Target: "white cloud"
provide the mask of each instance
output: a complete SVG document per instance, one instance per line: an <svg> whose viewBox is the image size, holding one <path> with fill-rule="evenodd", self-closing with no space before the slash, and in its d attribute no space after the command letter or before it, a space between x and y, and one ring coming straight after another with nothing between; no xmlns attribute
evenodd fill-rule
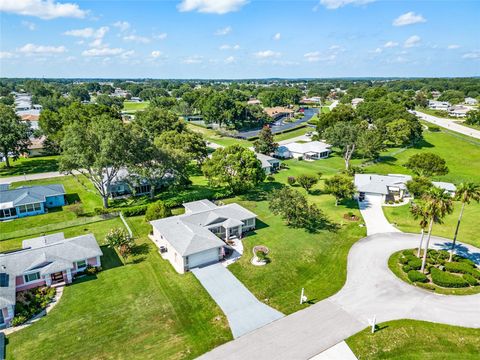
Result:
<svg viewBox="0 0 480 360"><path fill-rule="evenodd" d="M399 45L398 42L390 41L389 41L385 43L384 46L386 48L391 48L395 47Z"/></svg>
<svg viewBox="0 0 480 360"><path fill-rule="evenodd" d="M144 43L145 44L150 42L150 40L149 38L133 34L122 37L124 38L122 40L129 41L140 43Z"/></svg>
<svg viewBox="0 0 480 360"><path fill-rule="evenodd" d="M273 39L274 40L278 41L279 40L281 39L281 33L277 32L279 33L274 34Z"/></svg>
<svg viewBox="0 0 480 360"><path fill-rule="evenodd" d="M87 13L87 11L80 9L78 4L70 3L60 3L53 0L2 0L0 3L0 12L11 13L21 15L38 17L46 20L63 17L72 18L84 18Z"/></svg>
<svg viewBox="0 0 480 360"><path fill-rule="evenodd" d="M422 15L414 13L415 12L408 12L406 13L401 15L393 21L393 25L396 26L404 26L419 23L424 23L427 21L426 20Z"/></svg>
<svg viewBox="0 0 480 360"><path fill-rule="evenodd" d="M113 26L117 28L122 32L124 32L131 28L129 27L131 26L129 22L125 21L118 21L114 23Z"/></svg>
<svg viewBox="0 0 480 360"><path fill-rule="evenodd" d="M153 36L154 39L163 40L167 38L167 33L161 33Z"/></svg>
<svg viewBox="0 0 480 360"><path fill-rule="evenodd" d="M182 12L197 11L203 13L225 14L231 12L237 11L246 4L248 3L248 0L182 0L180 4L177 7L178 10Z"/></svg>
<svg viewBox="0 0 480 360"><path fill-rule="evenodd" d="M23 21L21 22L22 26L23 26L32 31L36 30L36 24L32 22L28 21Z"/></svg>
<svg viewBox="0 0 480 360"><path fill-rule="evenodd" d="M236 44L234 45L224 44L219 47L220 50L238 50L240 49L240 45Z"/></svg>
<svg viewBox="0 0 480 360"><path fill-rule="evenodd" d="M86 50L82 52L82 55L86 57L105 57L119 55L125 52L122 48L114 48L104 47L102 48L94 48Z"/></svg>
<svg viewBox="0 0 480 360"><path fill-rule="evenodd" d="M480 59L480 51L471 51L473 52L466 53L461 57L464 59Z"/></svg>
<svg viewBox="0 0 480 360"><path fill-rule="evenodd" d="M151 52L151 57L154 58L159 58L163 56L163 53L160 51L156 50Z"/></svg>
<svg viewBox="0 0 480 360"><path fill-rule="evenodd" d="M318 51L313 51L315 52L309 52L304 54L304 59L308 62L328 61L332 61L336 59L337 55L337 53L336 52L324 54L322 54Z"/></svg>
<svg viewBox="0 0 480 360"><path fill-rule="evenodd" d="M364 5L375 1L377 0L320 0L320 1L318 5L314 7L314 11L318 10L318 8L320 5L332 10L349 5Z"/></svg>
<svg viewBox="0 0 480 360"><path fill-rule="evenodd" d="M77 37L82 37L86 38L93 37L95 31L94 29L89 27L89 28L71 30L64 32L64 35L72 36Z"/></svg>
<svg viewBox="0 0 480 360"><path fill-rule="evenodd" d="M0 54L0 59L6 59L13 58L15 55L13 53L5 51L1 51Z"/></svg>
<svg viewBox="0 0 480 360"><path fill-rule="evenodd" d="M275 52L271 50L265 50L263 51L259 51L255 53L254 52L254 56L261 59L265 59L270 58L277 57L281 56L279 52Z"/></svg>
<svg viewBox="0 0 480 360"><path fill-rule="evenodd" d="M404 42L404 47L407 48L415 47L418 46L421 40L421 39L418 35L414 35L410 37Z"/></svg>
<svg viewBox="0 0 480 360"><path fill-rule="evenodd" d="M456 49L460 48L460 45L456 44L451 44L450 46L449 44L447 48L450 49Z"/></svg>
<svg viewBox="0 0 480 360"><path fill-rule="evenodd" d="M236 60L234 56L230 56L228 57L223 61L227 64L230 64L235 62Z"/></svg>
<svg viewBox="0 0 480 360"><path fill-rule="evenodd" d="M120 55L121 58L124 59L128 59L132 57L135 53L135 51L133 50L127 50L129 51L122 52Z"/></svg>
<svg viewBox="0 0 480 360"><path fill-rule="evenodd" d="M19 52L26 54L41 54L46 55L63 53L67 51L66 47L64 46L54 46L36 45L31 43L27 43L29 44L26 44L22 47L18 49L18 53Z"/></svg>
<svg viewBox="0 0 480 360"><path fill-rule="evenodd" d="M377 48L371 51L371 52L375 54L379 54L383 52L383 50L381 48L377 47Z"/></svg>
<svg viewBox="0 0 480 360"><path fill-rule="evenodd" d="M182 63L187 64L198 64L203 62L203 57L198 55L192 55L194 56L187 57L182 60Z"/></svg>
<svg viewBox="0 0 480 360"><path fill-rule="evenodd" d="M227 27L219 29L215 32L215 35L220 36L224 36L228 34L232 31L232 28L229 26L227 26Z"/></svg>

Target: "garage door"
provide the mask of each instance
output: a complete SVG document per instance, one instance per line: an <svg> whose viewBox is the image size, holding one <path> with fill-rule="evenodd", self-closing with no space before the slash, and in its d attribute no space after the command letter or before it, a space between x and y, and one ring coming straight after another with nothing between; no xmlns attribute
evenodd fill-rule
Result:
<svg viewBox="0 0 480 360"><path fill-rule="evenodd" d="M213 263L218 261L219 257L218 252L218 248L215 248L191 255L188 258L188 265L190 269L204 265Z"/></svg>

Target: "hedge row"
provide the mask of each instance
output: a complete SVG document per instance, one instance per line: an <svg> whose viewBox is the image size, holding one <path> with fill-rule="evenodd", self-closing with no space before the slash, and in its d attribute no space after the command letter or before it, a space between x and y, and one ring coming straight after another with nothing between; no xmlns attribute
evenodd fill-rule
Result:
<svg viewBox="0 0 480 360"><path fill-rule="evenodd" d="M469 283L463 278L440 270L434 267L433 266L430 270L432 281L436 285L448 288L459 288L468 287Z"/></svg>
<svg viewBox="0 0 480 360"><path fill-rule="evenodd" d="M473 266L469 263L465 262L446 262L444 265L446 270L450 272L457 273L465 274L469 274L476 278L476 279L480 279L480 271Z"/></svg>
<svg viewBox="0 0 480 360"><path fill-rule="evenodd" d="M419 282L423 283L428 281L426 280L428 280L426 275L418 271L414 270L410 270L408 273L408 277L410 281L415 282Z"/></svg>

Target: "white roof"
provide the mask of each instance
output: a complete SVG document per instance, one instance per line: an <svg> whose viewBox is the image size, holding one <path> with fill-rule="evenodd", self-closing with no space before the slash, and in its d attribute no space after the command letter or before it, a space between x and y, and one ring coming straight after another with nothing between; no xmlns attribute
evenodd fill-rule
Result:
<svg viewBox="0 0 480 360"><path fill-rule="evenodd" d="M234 203L222 206L218 206L205 199L200 201L192 202L184 204L185 208L189 211L185 214L152 221L150 223L155 229L159 231L175 250L182 256L186 256L207 250L223 246L225 243L209 230L211 228L221 226L228 228L241 225L242 221L256 217L257 215L239 205Z"/></svg>
<svg viewBox="0 0 480 360"><path fill-rule="evenodd" d="M388 195L388 187L397 187L401 189L405 189L406 187L405 183L409 181L413 178L409 175L395 174L384 175L370 174L355 174L354 184L359 192L372 193L377 194Z"/></svg>
<svg viewBox="0 0 480 360"><path fill-rule="evenodd" d="M325 143L320 141L310 141L312 142L301 143L295 142L283 145L291 152L304 154L312 152L319 153L329 150L330 150L331 146L331 145Z"/></svg>
<svg viewBox="0 0 480 360"><path fill-rule="evenodd" d="M453 183L443 182L439 182L433 181L432 183L435 187L443 189L447 191L454 192L456 191L456 187Z"/></svg>
<svg viewBox="0 0 480 360"><path fill-rule="evenodd" d="M279 162L279 160L270 156L263 154L259 153L255 153L256 156L259 161L260 159L262 166L262 168L268 168L272 166L272 162L273 163Z"/></svg>

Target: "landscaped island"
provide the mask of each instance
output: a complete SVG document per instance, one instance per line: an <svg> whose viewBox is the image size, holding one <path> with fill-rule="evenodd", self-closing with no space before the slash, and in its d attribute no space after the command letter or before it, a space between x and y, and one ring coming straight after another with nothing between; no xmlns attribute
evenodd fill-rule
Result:
<svg viewBox="0 0 480 360"><path fill-rule="evenodd" d="M476 266L474 262L469 259L455 254L451 262L448 261L449 257L449 253L444 250L436 250L432 249L428 250L425 274L420 271L422 260L416 256L418 249L409 249L393 253L388 263L391 270L401 279L409 283L440 294L453 295L468 295L480 292L480 271Z"/></svg>

